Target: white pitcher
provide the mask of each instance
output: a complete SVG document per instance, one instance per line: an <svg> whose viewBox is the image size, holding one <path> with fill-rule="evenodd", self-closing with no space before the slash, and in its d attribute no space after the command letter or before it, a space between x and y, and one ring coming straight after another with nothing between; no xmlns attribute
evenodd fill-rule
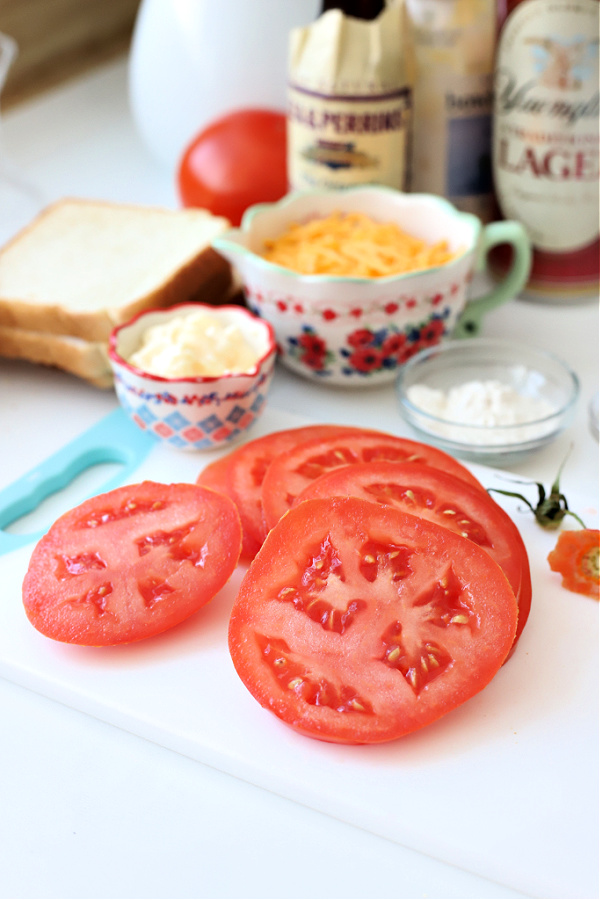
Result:
<svg viewBox="0 0 600 900"><path fill-rule="evenodd" d="M321 0L142 0L136 21L130 55L129 72L130 104L138 130L152 154L165 166L174 169L187 143L211 120L232 109L254 106L285 110L287 69L288 35L292 28L306 24L319 15Z"/></svg>
<svg viewBox="0 0 600 900"><path fill-rule="evenodd" d="M42 207L44 199L40 190L32 184L18 166L10 158L3 143L2 124L0 117L0 247L22 228L26 226ZM4 86L9 70L17 55L18 49L17 42L10 36L0 32L0 95Z"/></svg>

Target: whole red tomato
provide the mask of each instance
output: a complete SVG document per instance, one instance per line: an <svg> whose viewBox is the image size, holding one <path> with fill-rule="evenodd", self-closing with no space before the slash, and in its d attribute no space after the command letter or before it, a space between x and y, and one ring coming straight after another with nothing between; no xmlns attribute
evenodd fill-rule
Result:
<svg viewBox="0 0 600 900"><path fill-rule="evenodd" d="M242 109L227 114L207 126L190 142L181 159L177 179L180 198L185 207L200 207L227 218L234 225L239 225L244 211L254 203L278 201L287 191L286 138L286 118L283 113L264 109Z"/></svg>

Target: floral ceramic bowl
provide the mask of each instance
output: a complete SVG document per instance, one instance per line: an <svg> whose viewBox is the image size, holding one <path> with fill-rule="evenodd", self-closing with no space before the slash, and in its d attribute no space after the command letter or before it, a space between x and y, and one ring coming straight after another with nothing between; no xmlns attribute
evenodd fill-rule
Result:
<svg viewBox="0 0 600 900"><path fill-rule="evenodd" d="M271 325L240 306L214 307L202 304L191 303L165 309L143 312L127 323L114 329L109 340L109 358L114 375L116 392L122 406L136 424L163 442L178 449L191 450L211 449L233 442L252 426L263 410L274 370L276 354L275 339ZM139 350L148 331L155 326L176 325L179 331L185 319L203 312L222 329L219 341L238 340L241 334L255 361L238 372L233 368L223 374L167 377L152 372L131 361L133 354ZM184 354L194 357L193 343L187 337ZM170 334L164 342L167 350L172 350Z"/></svg>
<svg viewBox="0 0 600 900"><path fill-rule="evenodd" d="M383 186L366 186L327 192L293 192L277 203L252 206L244 216L240 228L231 229L215 240L212 246L232 263L242 279L249 309L270 322L275 332L281 361L290 369L312 380L351 387L393 381L399 367L415 353L448 337L477 334L482 314L515 296L524 286L529 272L531 256L529 241L522 226L514 222L498 222L485 226L475 216L457 211L451 204L434 195L405 194ZM431 245L445 239L456 257L442 266L405 274L374 278L299 274L263 259L266 241L279 237L292 225L327 216L335 212L361 212L377 222L395 222L401 229ZM484 296L469 302L469 288L474 271L481 266L490 247L506 242L514 248L512 267L503 280Z"/></svg>

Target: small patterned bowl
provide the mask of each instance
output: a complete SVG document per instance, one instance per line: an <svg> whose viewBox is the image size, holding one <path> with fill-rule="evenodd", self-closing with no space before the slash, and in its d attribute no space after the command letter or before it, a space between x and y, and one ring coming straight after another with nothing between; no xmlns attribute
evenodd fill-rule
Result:
<svg viewBox="0 0 600 900"><path fill-rule="evenodd" d="M252 206L244 215L240 228L227 231L213 242L213 247L233 264L242 279L249 309L273 324L281 361L290 369L314 381L353 387L393 381L399 366L422 348L438 343L449 335L464 337L478 332L481 317L486 311L514 297L526 283L531 261L530 243L522 226L514 222L497 222L484 226L475 216L457 211L450 203L433 195L407 194L382 186L359 186L340 190L291 193L277 203ZM394 222L407 232L432 244L445 238L457 257L445 265L421 271L378 278L301 275L263 259L265 241L282 235L290 225L325 216L335 212L361 212L379 222ZM514 249L512 270L486 295L468 303L468 292L473 273L493 245L509 242Z"/></svg>
<svg viewBox="0 0 600 900"><path fill-rule="evenodd" d="M116 392L121 405L136 424L170 446L185 450L208 450L234 441L250 428L263 410L274 371L276 347L273 331L269 323L238 306L214 306L190 303L165 309L143 312L127 323L114 329L109 340L109 358L114 375ZM142 371L127 360L137 350L147 329L202 309L212 316L239 327L249 342L256 348L258 359L252 371L215 376L198 376L186 378L167 378Z"/></svg>

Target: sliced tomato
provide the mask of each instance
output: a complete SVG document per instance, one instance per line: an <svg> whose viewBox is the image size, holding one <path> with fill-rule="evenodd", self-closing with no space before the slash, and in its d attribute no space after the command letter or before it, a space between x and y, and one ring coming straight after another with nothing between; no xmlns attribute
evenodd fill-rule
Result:
<svg viewBox="0 0 600 900"><path fill-rule="evenodd" d="M123 487L90 499L61 516L34 548L23 584L23 600L27 616L36 629L55 640L84 645L110 645L138 641L164 631L182 622L211 600L229 579L237 564L241 545L241 525L235 505L225 495L190 484L165 485L148 481L137 485Z"/></svg>
<svg viewBox="0 0 600 900"><path fill-rule="evenodd" d="M563 577L562 582L563 586L572 592L579 593L598 599L600 598L600 531L591 529L565 530L559 536L556 546L547 557L552 571L560 573Z"/></svg>
<svg viewBox="0 0 600 900"><path fill-rule="evenodd" d="M319 477L299 494L293 505L308 499L345 496L355 496L385 505L390 505L448 528L482 547L502 568L515 594L519 609L519 615L515 643L522 632L530 612L532 592L531 576L528 555L520 533L512 520L498 504L485 492L441 470L419 463L399 463L381 461L341 467Z"/></svg>
<svg viewBox="0 0 600 900"><path fill-rule="evenodd" d="M267 527L271 528L291 506L295 498L315 479L338 467L382 460L426 464L450 473L481 490L482 486L467 468L443 451L422 443L380 432L364 431L347 435L337 435L305 442L273 460L263 480L262 495L263 510Z"/></svg>
<svg viewBox="0 0 600 900"><path fill-rule="evenodd" d="M352 497L308 500L289 511L274 527L246 573L232 611L229 630L229 648L238 676L259 703L297 731L320 740L348 743L373 743L392 740L432 723L485 688L509 654L517 626L517 603L504 573L488 553L465 538L431 522L387 506Z"/></svg>
<svg viewBox="0 0 600 900"><path fill-rule="evenodd" d="M294 448L303 441L317 439L335 434L361 431L357 428L332 425L315 425L277 431L248 442L210 464L198 475L196 483L222 492L233 500L237 507L241 518L243 531L242 559L252 560L263 542L267 532L263 513L261 493L263 480L267 469L275 457Z"/></svg>

